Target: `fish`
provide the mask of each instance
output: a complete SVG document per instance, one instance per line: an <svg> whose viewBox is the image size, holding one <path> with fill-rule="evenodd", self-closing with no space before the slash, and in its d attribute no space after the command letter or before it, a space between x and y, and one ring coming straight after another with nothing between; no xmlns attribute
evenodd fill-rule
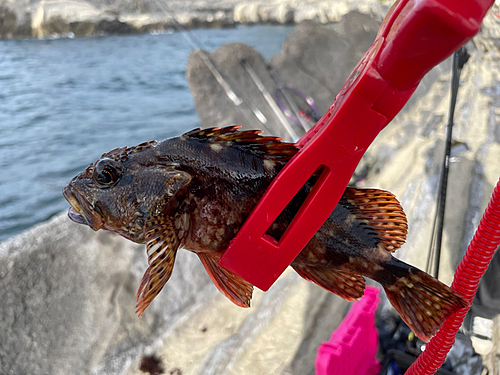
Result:
<svg viewBox="0 0 500 375"><path fill-rule="evenodd" d="M136 312L140 317L172 276L177 251L181 248L195 252L218 290L239 307L249 307L253 292L253 285L219 265L218 261L277 174L298 151L297 147L276 137L262 135L260 130L241 130L239 126L193 130L167 140L146 142L133 147L116 148L106 153L71 180L62 193L71 206L68 211L69 218L96 231L101 229L114 232L134 242L146 245L148 265L140 283L136 297ZM425 272L394 257L393 253L405 242L408 229L406 216L399 202L393 194L384 190L347 187L336 207L326 221L290 265L301 277L349 301L355 301L363 296L367 277L381 284L392 306L418 337L427 342L451 314L470 305L461 295ZM269 228L267 234L279 240L318 178L317 174L312 176Z"/></svg>

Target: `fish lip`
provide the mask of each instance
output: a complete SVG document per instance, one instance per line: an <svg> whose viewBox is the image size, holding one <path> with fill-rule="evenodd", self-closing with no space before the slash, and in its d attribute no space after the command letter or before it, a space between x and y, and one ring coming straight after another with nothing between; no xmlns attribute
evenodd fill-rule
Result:
<svg viewBox="0 0 500 375"><path fill-rule="evenodd" d="M71 206L68 210L68 217L73 221L77 223L82 224L88 225L88 224L87 220L72 207Z"/></svg>
<svg viewBox="0 0 500 375"><path fill-rule="evenodd" d="M104 219L99 213L92 210L86 208L92 206L82 195L78 190L78 189L70 184L66 186L63 190L63 194L66 199L70 204L71 206L68 210L68 215L71 220L77 223L87 225L95 231L101 229L104 225Z"/></svg>

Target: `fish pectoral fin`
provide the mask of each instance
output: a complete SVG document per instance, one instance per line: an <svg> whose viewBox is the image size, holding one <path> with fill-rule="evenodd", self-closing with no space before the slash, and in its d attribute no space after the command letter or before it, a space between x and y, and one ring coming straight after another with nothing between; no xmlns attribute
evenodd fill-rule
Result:
<svg viewBox="0 0 500 375"><path fill-rule="evenodd" d="M339 296L348 301L355 301L363 296L365 287L365 280L362 275L346 271L325 267L317 267L302 265L292 265L295 271L303 278L316 284L326 290Z"/></svg>
<svg viewBox="0 0 500 375"><path fill-rule="evenodd" d="M169 279L172 273L176 255L179 245L179 241L175 233L173 223L171 219L153 217L146 222L146 234L148 261L149 266L144 274L136 296L137 305L136 308L136 313L141 316L161 290Z"/></svg>
<svg viewBox="0 0 500 375"><path fill-rule="evenodd" d="M387 191L376 189L366 189L346 188L342 198L350 204L349 210L355 215L357 219L365 222L368 227L373 230L381 241L387 251L393 252L402 246L405 242L408 228L406 216L399 202L393 194Z"/></svg>
<svg viewBox="0 0 500 375"><path fill-rule="evenodd" d="M411 270L409 271L407 276L401 277L392 285L384 285L385 292L392 305L404 321L415 334L422 340L426 342L430 340L442 326L447 318L459 309L469 306L469 303L461 295L433 277L418 269L410 266Z"/></svg>
<svg viewBox="0 0 500 375"><path fill-rule="evenodd" d="M220 258L220 254L210 253L197 253L209 276L219 291L235 304L241 307L250 307L250 301L252 297L253 289L253 285L219 265L218 261Z"/></svg>

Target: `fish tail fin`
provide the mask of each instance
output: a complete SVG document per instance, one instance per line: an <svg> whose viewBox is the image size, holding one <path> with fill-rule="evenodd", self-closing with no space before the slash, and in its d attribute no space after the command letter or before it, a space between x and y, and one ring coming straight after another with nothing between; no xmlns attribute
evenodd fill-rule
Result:
<svg viewBox="0 0 500 375"><path fill-rule="evenodd" d="M470 305L465 298L438 280L424 272L414 267L407 265L409 268L407 276L399 277L395 283L391 285L383 285L387 296L392 305L404 321L420 339L426 342L430 340L442 326L447 318L460 309Z"/></svg>

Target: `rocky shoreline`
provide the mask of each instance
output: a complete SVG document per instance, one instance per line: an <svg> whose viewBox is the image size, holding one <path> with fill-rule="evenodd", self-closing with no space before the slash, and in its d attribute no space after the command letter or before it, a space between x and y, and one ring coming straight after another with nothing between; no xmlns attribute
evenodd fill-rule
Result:
<svg viewBox="0 0 500 375"><path fill-rule="evenodd" d="M346 14L354 10L381 20L391 4L391 1L359 0L350 1L312 0L274 0L268 1L222 0L208 0L196 1L174 0L168 2L168 7L160 0L43 0L39 1L15 0L0 2L0 38L7 39L94 36L113 34L155 33L176 29L178 23L184 28L215 28L234 27L240 24L298 24L308 21L324 24L337 22Z"/></svg>

